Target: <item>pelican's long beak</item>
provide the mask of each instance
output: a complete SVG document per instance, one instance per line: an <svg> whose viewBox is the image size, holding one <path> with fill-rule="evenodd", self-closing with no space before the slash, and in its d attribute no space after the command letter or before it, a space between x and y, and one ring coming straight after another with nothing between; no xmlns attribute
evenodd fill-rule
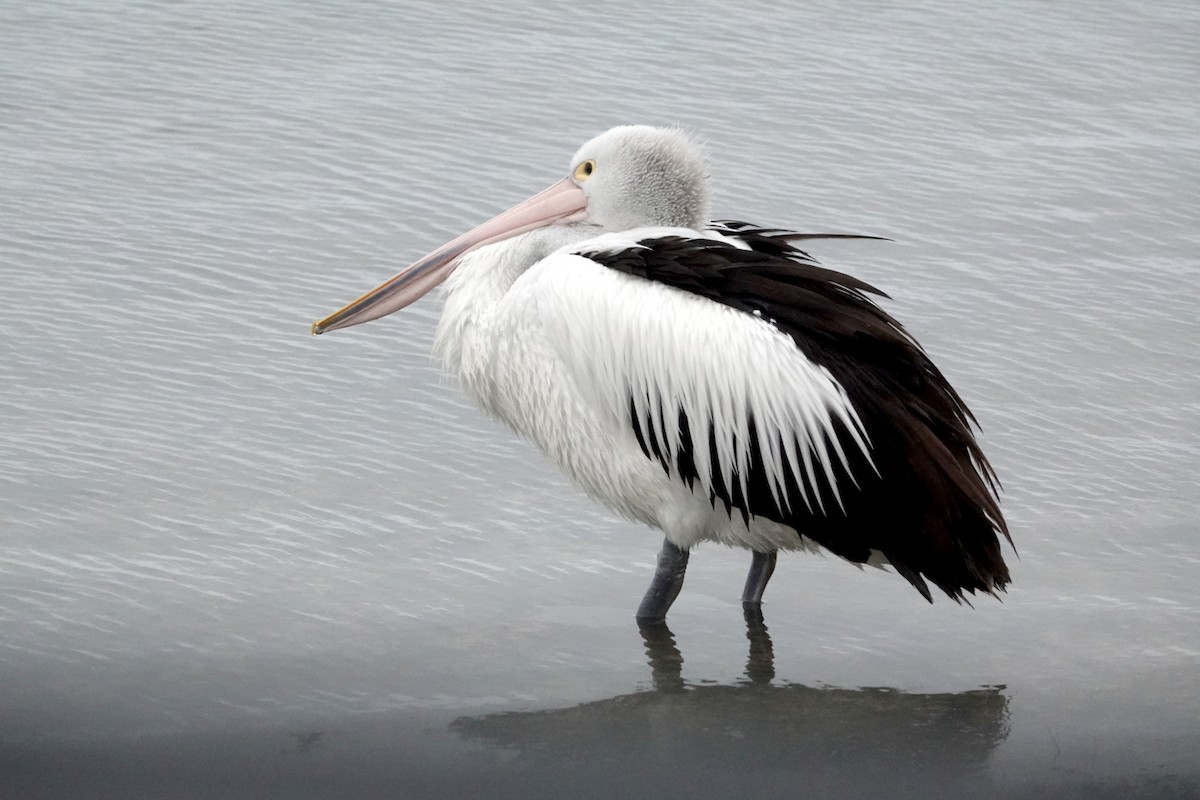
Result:
<svg viewBox="0 0 1200 800"><path fill-rule="evenodd" d="M449 242L416 262L395 276L312 325L311 331L315 335L377 319L410 305L446 279L462 256L475 249L550 224L575 221L586 218L587 201L583 191L571 180L563 179L543 191Z"/></svg>

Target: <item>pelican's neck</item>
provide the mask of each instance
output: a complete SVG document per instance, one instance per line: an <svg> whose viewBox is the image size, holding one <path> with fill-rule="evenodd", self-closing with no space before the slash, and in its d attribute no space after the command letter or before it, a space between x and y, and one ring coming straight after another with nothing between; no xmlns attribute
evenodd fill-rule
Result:
<svg viewBox="0 0 1200 800"><path fill-rule="evenodd" d="M464 347L470 347L470 338L484 335L491 313L520 276L539 261L560 248L595 235L599 230L591 225L571 224L541 228L479 249L463 257L458 265L443 285L444 308L435 338L434 353L441 358L449 372L462 374Z"/></svg>

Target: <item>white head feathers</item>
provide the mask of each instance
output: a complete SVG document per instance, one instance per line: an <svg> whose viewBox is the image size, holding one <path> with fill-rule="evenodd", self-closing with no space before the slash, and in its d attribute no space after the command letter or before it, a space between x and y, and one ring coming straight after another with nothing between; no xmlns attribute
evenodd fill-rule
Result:
<svg viewBox="0 0 1200 800"><path fill-rule="evenodd" d="M709 222L710 194L706 157L701 145L683 131L638 125L616 127L592 139L580 148L571 161L571 174L588 198L588 214L593 222L611 232L648 226L665 226L701 229Z"/></svg>

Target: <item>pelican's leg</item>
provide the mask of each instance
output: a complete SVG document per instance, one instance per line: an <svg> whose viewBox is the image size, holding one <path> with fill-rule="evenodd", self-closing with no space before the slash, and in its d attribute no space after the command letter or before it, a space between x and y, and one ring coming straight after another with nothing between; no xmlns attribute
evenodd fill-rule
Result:
<svg viewBox="0 0 1200 800"><path fill-rule="evenodd" d="M689 552L681 549L665 538L663 546L659 554L655 573L651 584L642 600L636 615L638 620L660 620L665 618L668 610L677 596L683 584L688 562Z"/></svg>
<svg viewBox="0 0 1200 800"><path fill-rule="evenodd" d="M777 557L776 551L763 552L753 551L752 562L743 591L742 602L744 607L759 607L767 585L773 573Z"/></svg>

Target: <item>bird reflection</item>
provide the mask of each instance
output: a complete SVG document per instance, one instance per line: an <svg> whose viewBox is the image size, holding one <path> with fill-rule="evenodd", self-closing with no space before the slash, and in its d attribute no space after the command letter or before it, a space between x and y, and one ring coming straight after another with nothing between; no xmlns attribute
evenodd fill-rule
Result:
<svg viewBox="0 0 1200 800"><path fill-rule="evenodd" d="M743 680L731 685L691 684L682 677L683 655L671 630L662 622L639 624L650 669L652 689L562 709L504 713L460 718L450 726L462 737L516 754L551 770L570 770L575 779L592 772L611 781L613 764L630 784L645 790L665 781L664 765L676 765L669 791L702 796L780 786L801 774L809 791L844 792L848 786L884 791L894 798L957 782L972 787L982 776L990 754L1008 735L1008 700L999 686L957 693L919 694L888 688L818 688L788 683L776 684L772 643L760 611L746 610L748 654Z"/></svg>
<svg viewBox="0 0 1200 800"><path fill-rule="evenodd" d="M683 657L676 644L674 636L663 620L638 621L638 627L644 641L654 689L661 693L682 693L686 688L682 675Z"/></svg>
<svg viewBox="0 0 1200 800"><path fill-rule="evenodd" d="M686 687L682 674L683 657L665 620L638 620L638 626L646 648L654 689L662 693L683 692ZM773 644L769 635L760 606L745 605L744 611L749 647L749 653L745 671L746 678L753 684L769 684L775 676Z"/></svg>
<svg viewBox="0 0 1200 800"><path fill-rule="evenodd" d="M744 605L744 614L747 627L747 637L749 641L749 654L745 674L752 684L769 684L775 677L773 646L764 621L760 605Z"/></svg>

